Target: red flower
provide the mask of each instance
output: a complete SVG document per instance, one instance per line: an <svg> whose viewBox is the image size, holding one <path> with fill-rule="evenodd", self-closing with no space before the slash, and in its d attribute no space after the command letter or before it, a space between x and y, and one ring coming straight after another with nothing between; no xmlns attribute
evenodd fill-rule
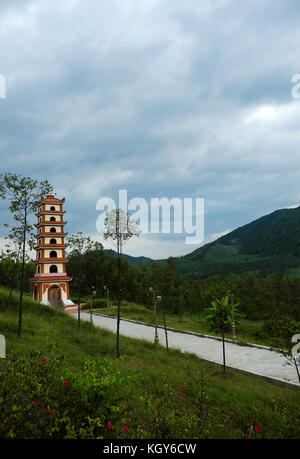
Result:
<svg viewBox="0 0 300 459"><path fill-rule="evenodd" d="M50 410L51 409L47 408L48 413L51 415L55 415L55 412Z"/></svg>
<svg viewBox="0 0 300 459"><path fill-rule="evenodd" d="M46 362L47 359L44 357L45 358L41 358L42 363L43 362Z"/></svg>
<svg viewBox="0 0 300 459"><path fill-rule="evenodd" d="M249 440L253 438L249 435L247 435L246 438L247 439Z"/></svg>
<svg viewBox="0 0 300 459"><path fill-rule="evenodd" d="M37 404L37 402L36 401L32 401L32 403L35 407Z"/></svg>
<svg viewBox="0 0 300 459"><path fill-rule="evenodd" d="M70 385L70 383L69 379L66 379L64 382L64 386L66 387Z"/></svg>
<svg viewBox="0 0 300 459"><path fill-rule="evenodd" d="M113 425L111 422L107 422L107 427L110 431L112 429Z"/></svg>
<svg viewBox="0 0 300 459"><path fill-rule="evenodd" d="M256 424L254 428L254 430L258 433L262 433L262 425L260 424Z"/></svg>
<svg viewBox="0 0 300 459"><path fill-rule="evenodd" d="M5 432L7 430L4 426L1 430L3 432Z"/></svg>
<svg viewBox="0 0 300 459"><path fill-rule="evenodd" d="M126 426L124 426L124 430L127 434L128 432L128 427Z"/></svg>

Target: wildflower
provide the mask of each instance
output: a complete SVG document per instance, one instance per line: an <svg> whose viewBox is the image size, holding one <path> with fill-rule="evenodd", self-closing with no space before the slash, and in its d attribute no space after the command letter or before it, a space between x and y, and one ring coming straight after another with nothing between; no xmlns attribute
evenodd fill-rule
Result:
<svg viewBox="0 0 300 459"><path fill-rule="evenodd" d="M124 430L127 434L128 432L128 427L126 426L124 426Z"/></svg>
<svg viewBox="0 0 300 459"><path fill-rule="evenodd" d="M249 435L247 435L246 438L247 439L249 440L253 438Z"/></svg>
<svg viewBox="0 0 300 459"><path fill-rule="evenodd" d="M44 357L45 358L41 358L41 360L43 363L47 361L48 360Z"/></svg>
<svg viewBox="0 0 300 459"><path fill-rule="evenodd" d="M1 430L3 432L5 432L7 430L4 426Z"/></svg>
<svg viewBox="0 0 300 459"><path fill-rule="evenodd" d="M35 407L37 404L37 402L33 400L32 403Z"/></svg>
<svg viewBox="0 0 300 459"><path fill-rule="evenodd" d="M110 431L112 429L113 425L111 422L107 422L107 427Z"/></svg>
<svg viewBox="0 0 300 459"><path fill-rule="evenodd" d="M47 408L48 413L51 415L55 415L55 412L50 410L51 409Z"/></svg>
<svg viewBox="0 0 300 459"><path fill-rule="evenodd" d="M262 425L260 424L256 424L254 428L254 430L258 433L262 433Z"/></svg>
<svg viewBox="0 0 300 459"><path fill-rule="evenodd" d="M69 379L66 379L64 382L64 386L66 387L70 385L70 383Z"/></svg>

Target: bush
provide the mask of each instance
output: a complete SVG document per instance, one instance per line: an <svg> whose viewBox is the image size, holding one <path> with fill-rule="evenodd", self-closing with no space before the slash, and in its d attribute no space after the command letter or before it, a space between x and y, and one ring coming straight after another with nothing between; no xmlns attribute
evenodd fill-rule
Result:
<svg viewBox="0 0 300 459"><path fill-rule="evenodd" d="M89 300L87 308L89 308L91 305L94 308L107 308L107 300L105 299L100 298L96 298L92 301L93 300Z"/></svg>
<svg viewBox="0 0 300 459"><path fill-rule="evenodd" d="M1 377L0 386L0 438L110 438L113 427L119 438L126 435L122 421L123 407L119 408L121 401L130 404L134 394L134 383L141 377L125 375L118 369L118 362L110 362L104 359L89 358L84 362L82 375L74 374L63 367L64 356L56 356L46 359L39 350L35 350L27 364L23 361L12 358L6 362L6 368Z"/></svg>

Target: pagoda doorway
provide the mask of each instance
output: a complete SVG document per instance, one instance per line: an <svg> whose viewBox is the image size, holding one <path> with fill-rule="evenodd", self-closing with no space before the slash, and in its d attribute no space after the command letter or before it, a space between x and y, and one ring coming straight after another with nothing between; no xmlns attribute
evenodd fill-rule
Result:
<svg viewBox="0 0 300 459"><path fill-rule="evenodd" d="M59 286L57 285L53 285L49 287L48 292L48 300L51 306L57 309L63 309L64 311L64 304L61 298L61 290Z"/></svg>

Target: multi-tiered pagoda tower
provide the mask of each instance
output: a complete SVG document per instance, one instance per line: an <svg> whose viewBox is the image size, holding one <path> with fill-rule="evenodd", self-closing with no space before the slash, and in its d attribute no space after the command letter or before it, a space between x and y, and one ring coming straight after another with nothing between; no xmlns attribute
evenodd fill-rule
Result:
<svg viewBox="0 0 300 459"><path fill-rule="evenodd" d="M65 253L66 245L63 239L68 235L64 231L65 224L63 206L65 199L60 200L50 193L39 205L37 214L38 222L36 225L37 231L36 240L37 238L36 253L36 258L34 262L36 266L36 272L34 278L31 279L33 296L35 300L69 312L77 312L77 307L70 299L69 282L73 279L66 274L66 267L67 259Z"/></svg>

